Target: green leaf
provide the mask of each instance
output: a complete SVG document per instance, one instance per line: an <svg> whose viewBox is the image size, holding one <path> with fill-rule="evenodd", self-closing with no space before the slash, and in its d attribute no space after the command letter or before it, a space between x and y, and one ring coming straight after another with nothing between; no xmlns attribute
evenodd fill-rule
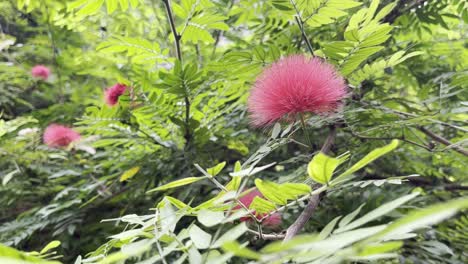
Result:
<svg viewBox="0 0 468 264"><path fill-rule="evenodd" d="M361 205L356 209L356 210L351 213L347 215L340 221L339 226L339 227L343 227L345 226L355 218L359 213L362 208L365 204L365 203Z"/></svg>
<svg viewBox="0 0 468 264"><path fill-rule="evenodd" d="M337 233L343 232L354 229L363 225L384 215L392 211L400 206L416 197L420 193L414 193L407 195L382 205L358 219L346 225L340 223L340 228L334 231Z"/></svg>
<svg viewBox="0 0 468 264"><path fill-rule="evenodd" d="M135 38L114 36L106 41L100 43L96 48L99 52L114 54L122 53L126 53L126 56L130 57L133 63L145 65L148 64L153 64L164 59L159 44L155 42L151 42L145 39L141 38Z"/></svg>
<svg viewBox="0 0 468 264"><path fill-rule="evenodd" d="M183 202L173 197L169 196L165 196L166 199L172 204L179 209L183 209L186 208L191 209L191 207Z"/></svg>
<svg viewBox="0 0 468 264"><path fill-rule="evenodd" d="M405 216L393 222L386 228L364 242L365 243L369 241L377 241L394 238L398 239L398 237L409 233L415 230L436 224L454 215L460 211L468 208L468 198L460 198L462 199L457 199L427 207L423 209L414 210Z"/></svg>
<svg viewBox="0 0 468 264"><path fill-rule="evenodd" d="M335 22L335 20L348 14L344 10L350 9L362 5L358 1L348 0L327 0L325 1L298 1L299 9L304 10L304 14L302 16L307 24L312 27L318 27Z"/></svg>
<svg viewBox="0 0 468 264"><path fill-rule="evenodd" d="M274 127L273 128L271 133L271 137L272 139L276 139L279 135L281 131L281 124L279 123L275 123Z"/></svg>
<svg viewBox="0 0 468 264"><path fill-rule="evenodd" d="M228 241L222 245L222 249L227 252L233 253L235 256L258 260L262 257L261 256L260 254L247 248L246 245L241 245L236 241Z"/></svg>
<svg viewBox="0 0 468 264"><path fill-rule="evenodd" d="M366 156L356 163L350 168L337 177L334 181L334 184L342 180L353 173L359 170L368 164L380 157L395 149L398 145L398 140L392 140L392 142L384 147L378 148L372 151L366 155Z"/></svg>
<svg viewBox="0 0 468 264"><path fill-rule="evenodd" d="M322 240L328 237L331 233L336 225L336 224L341 217L342 216L337 216L339 217L336 217L325 226L320 233L318 237L319 237L320 240Z"/></svg>
<svg viewBox="0 0 468 264"><path fill-rule="evenodd" d="M195 246L199 249L205 249L209 247L211 242L212 236L208 233L203 230L196 225L195 224L190 227L189 232L190 239L192 240Z"/></svg>
<svg viewBox="0 0 468 264"><path fill-rule="evenodd" d="M240 186L242 178L239 176L236 176L232 177L231 181L226 185L226 189L229 191L237 191Z"/></svg>
<svg viewBox="0 0 468 264"><path fill-rule="evenodd" d="M121 176L119 180L121 182L125 181L131 178L135 175L137 174L140 169L139 165L124 172Z"/></svg>
<svg viewBox="0 0 468 264"><path fill-rule="evenodd" d="M248 229L248 228L245 222L243 222L227 231L213 244L212 248L216 248L220 247L226 243L231 242L236 240L245 233Z"/></svg>
<svg viewBox="0 0 468 264"><path fill-rule="evenodd" d="M256 178L258 179L255 179L255 184L258 189L264 196L264 197L273 202L277 204L283 205L287 204L287 197L284 196L284 194L278 192L280 188L279 185L273 182L269 181L264 181L260 179Z"/></svg>
<svg viewBox="0 0 468 264"><path fill-rule="evenodd" d="M220 173L225 166L226 164L226 162L221 162L223 163L220 163L213 167L207 169L207 171L210 175L214 177L215 176Z"/></svg>
<svg viewBox="0 0 468 264"><path fill-rule="evenodd" d="M203 209L199 211L197 217L198 221L204 225L204 226L209 227L214 226L222 222L225 217L224 212L220 211L215 211Z"/></svg>
<svg viewBox="0 0 468 264"><path fill-rule="evenodd" d="M256 196L252 201L252 202L249 207L249 209L254 210L258 213L261 214L269 213L275 210L276 208L275 204L258 196Z"/></svg>
<svg viewBox="0 0 468 264"><path fill-rule="evenodd" d="M340 159L330 157L323 153L320 152L312 158L308 165L308 174L310 178L319 183L324 184L328 184L332 177L333 173L340 163Z"/></svg>
<svg viewBox="0 0 468 264"><path fill-rule="evenodd" d="M147 191L147 193L150 193L158 191L170 189L186 185L205 179L207 177L188 177L178 180L174 181L169 183Z"/></svg>
<svg viewBox="0 0 468 264"><path fill-rule="evenodd" d="M61 242L57 240L53 240L55 241L52 241L45 246L40 252L40 254L43 254L47 252L52 249L57 248L59 245L60 247Z"/></svg>
<svg viewBox="0 0 468 264"><path fill-rule="evenodd" d="M390 242L365 245L364 247L360 248L359 249L359 256L370 256L383 253L390 252L397 250L402 247L403 243L404 242L398 241L394 241Z"/></svg>

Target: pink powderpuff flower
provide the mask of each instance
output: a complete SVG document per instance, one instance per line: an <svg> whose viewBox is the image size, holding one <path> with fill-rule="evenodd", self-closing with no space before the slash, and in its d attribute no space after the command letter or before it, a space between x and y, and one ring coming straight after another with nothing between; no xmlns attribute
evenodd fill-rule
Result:
<svg viewBox="0 0 468 264"><path fill-rule="evenodd" d="M126 92L127 86L123 84L118 83L113 86L106 89L105 94L105 101L108 106L113 106L117 104L120 96Z"/></svg>
<svg viewBox="0 0 468 264"><path fill-rule="evenodd" d="M253 201L255 197L259 197L262 198L264 197L258 189L254 189L248 193L243 196L239 198L239 201L248 208ZM273 213L272 215L267 218L263 220L262 225L267 226L272 228L276 227L280 225L282 221L281 216L279 213ZM243 217L239 220L244 221L252 221L251 217L249 216L245 216L247 217ZM258 219L262 219L265 215L266 214L262 214L254 213L257 218ZM242 208L238 205L233 208L235 209L239 209Z"/></svg>
<svg viewBox="0 0 468 264"><path fill-rule="evenodd" d="M296 114L308 112L319 114L325 114L336 111L342 103L341 100L347 95L347 87L344 80L336 71L333 66L325 62L318 58L311 58L301 55L294 55L280 59L274 63L261 74L257 79L254 85L248 100L248 109L252 120L252 124L257 127L269 125L285 117L288 119L293 118Z"/></svg>
<svg viewBox="0 0 468 264"><path fill-rule="evenodd" d="M80 139L80 134L72 129L68 127L62 125L56 124L50 124L45 130L43 135L43 139L44 143L50 147L67 147L70 143Z"/></svg>
<svg viewBox="0 0 468 264"><path fill-rule="evenodd" d="M43 65L37 65L32 68L31 73L33 77L38 78L45 80L47 80L50 74L50 69L47 67Z"/></svg>

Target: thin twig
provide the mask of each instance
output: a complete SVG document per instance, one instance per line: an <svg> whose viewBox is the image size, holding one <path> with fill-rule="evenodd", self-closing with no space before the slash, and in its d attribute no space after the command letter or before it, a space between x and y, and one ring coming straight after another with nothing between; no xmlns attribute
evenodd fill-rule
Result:
<svg viewBox="0 0 468 264"><path fill-rule="evenodd" d="M305 32L304 28L304 24L299 10L294 0L290 0L290 1L294 8L296 12L296 14L295 19L298 25L301 32L301 34L303 38L306 43L308 49L312 56L314 56L314 54L312 46Z"/></svg>
<svg viewBox="0 0 468 264"><path fill-rule="evenodd" d="M230 192L224 186L211 175L206 171L198 164L194 164L195 167L209 179L220 189L225 192ZM234 197L235 202L247 212L253 220L254 220L258 223L259 223L263 220L257 218L252 211L237 198L237 197L238 196Z"/></svg>
<svg viewBox="0 0 468 264"><path fill-rule="evenodd" d="M249 229L246 231L257 236L261 239L264 240L280 240L284 239L285 235L286 234L278 233L280 234L275 233L267 234L261 233L251 229Z"/></svg>
<svg viewBox="0 0 468 264"><path fill-rule="evenodd" d="M170 25L171 30L174 37L175 43L175 47L178 60L182 63L182 56L180 44L181 34L178 34L175 24L174 16L173 16L171 7L170 0L163 0L166 9L167 15ZM190 100L188 96L188 92L186 89L186 93L184 97L185 107L185 128L184 137L186 141L184 149L187 150L191 141L192 135L190 129L190 109L191 105Z"/></svg>
<svg viewBox="0 0 468 264"><path fill-rule="evenodd" d="M166 10L171 29L173 35L175 40L175 47L178 60L182 62L182 57L181 53L180 44L181 35L178 34L177 31L175 24L174 18L172 14L171 3L170 5L170 0L163 0L163 2L165 5Z"/></svg>
<svg viewBox="0 0 468 264"><path fill-rule="evenodd" d="M447 146L451 146L450 148L466 156L468 156L468 150L465 149L459 146L455 145L451 142L445 138L439 135L438 135L431 131L421 126L418 126L418 129L425 134L434 140L438 142Z"/></svg>
<svg viewBox="0 0 468 264"><path fill-rule="evenodd" d="M61 73L59 65L58 66L57 52L56 50L57 48L55 40L53 33L52 27L50 23L50 18L48 5L43 1L42 2L42 3L45 7L47 14L47 20L48 36L51 42L52 52L54 64L55 68L53 69L56 71L59 83L59 89L58 87L59 93L59 104L63 104L65 100L65 95L63 89L63 85Z"/></svg>

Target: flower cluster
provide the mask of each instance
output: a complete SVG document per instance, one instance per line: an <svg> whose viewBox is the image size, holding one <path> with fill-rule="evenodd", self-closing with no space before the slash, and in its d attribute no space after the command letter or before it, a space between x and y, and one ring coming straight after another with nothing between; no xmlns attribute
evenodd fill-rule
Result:
<svg viewBox="0 0 468 264"><path fill-rule="evenodd" d="M325 114L336 111L341 104L341 100L346 96L347 92L345 81L335 70L333 66L325 62L318 58L311 58L301 55L293 55L282 59L273 64L268 68L257 78L248 100L248 107L253 125L258 126L269 125L285 117L293 118L296 114L309 112L317 114Z"/></svg>
<svg viewBox="0 0 468 264"><path fill-rule="evenodd" d="M43 65L37 65L32 68L31 73L33 77L38 78L45 80L47 80L50 74L50 69L47 67Z"/></svg>
<svg viewBox="0 0 468 264"><path fill-rule="evenodd" d="M81 137L79 133L68 127L62 125L56 124L50 124L45 130L43 135L43 139L44 143L50 147L55 147L53 148L62 147L67 147L71 143L80 139Z"/></svg>
<svg viewBox="0 0 468 264"><path fill-rule="evenodd" d="M118 102L119 97L124 94L127 89L127 86L123 84L118 83L113 86L106 89L104 97L105 97L105 101L108 106L113 106L117 104Z"/></svg>

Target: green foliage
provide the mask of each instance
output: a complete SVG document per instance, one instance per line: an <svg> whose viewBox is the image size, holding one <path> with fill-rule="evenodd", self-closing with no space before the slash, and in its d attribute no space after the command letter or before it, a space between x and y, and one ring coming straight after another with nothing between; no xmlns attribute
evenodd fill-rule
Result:
<svg viewBox="0 0 468 264"><path fill-rule="evenodd" d="M468 52L466 48L468 14L466 0L419 1L289 0L261 1L149 0L17 0L0 3L0 234L0 263L331 263L466 263L467 204L466 193L467 104ZM337 112L321 115L306 115L303 126L293 114L269 127L258 130L250 126L247 105L248 92L261 72L283 56L307 53L332 63L346 80L349 94ZM62 148L50 148L43 143L43 131L51 123L65 124L80 132L82 139ZM290 241L280 241L291 229L299 215L312 205L315 198L319 199L311 217ZM103 99L106 88L121 82L128 87L115 106L108 106ZM52 70L47 80L31 77L31 68L41 63ZM319 151L331 125L337 132L333 145L326 154ZM249 201L242 197L255 189L262 193Z"/></svg>

